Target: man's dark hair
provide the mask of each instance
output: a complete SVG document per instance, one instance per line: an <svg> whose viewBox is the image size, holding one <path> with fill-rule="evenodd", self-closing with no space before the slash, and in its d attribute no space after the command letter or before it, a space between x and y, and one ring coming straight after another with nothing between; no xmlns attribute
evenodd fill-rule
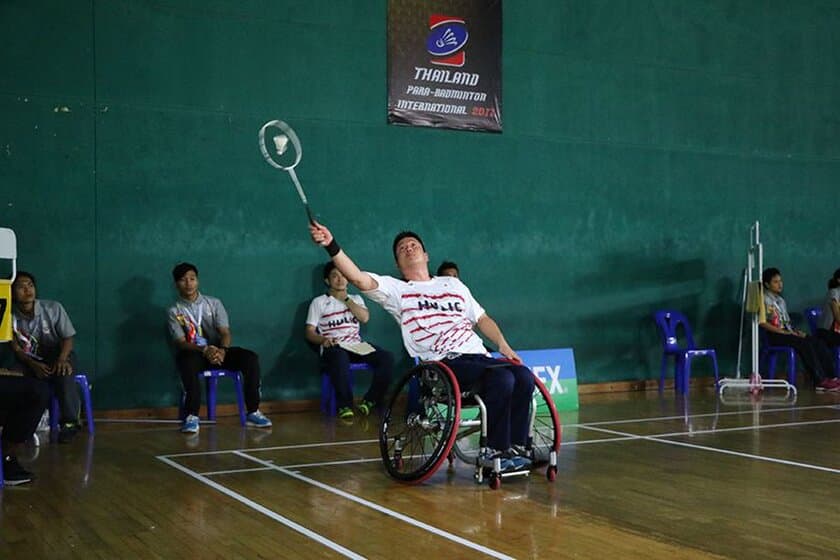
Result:
<svg viewBox="0 0 840 560"><path fill-rule="evenodd" d="M834 271L832 277L828 282L828 290L834 289L840 287L840 267Z"/></svg>
<svg viewBox="0 0 840 560"><path fill-rule="evenodd" d="M459 275L460 271L456 263L449 261L443 261L438 268L436 275L438 276L442 276L444 271L448 269L454 269Z"/></svg>
<svg viewBox="0 0 840 560"><path fill-rule="evenodd" d="M37 289L37 283L34 275L26 271L18 270L14 281L12 285L12 289L17 284L18 280L23 277L28 278Z"/></svg>
<svg viewBox="0 0 840 560"><path fill-rule="evenodd" d="M413 238L418 241L425 252L425 246L422 240L419 235L411 231L403 231L398 233L394 239L392 246L392 252L396 261L397 256L396 251L397 245L402 239L409 238Z"/></svg>
<svg viewBox="0 0 840 560"><path fill-rule="evenodd" d="M762 274L762 283L766 285L769 284L772 279L776 276L781 276L781 271L777 268L772 267L764 270Z"/></svg>
<svg viewBox="0 0 840 560"><path fill-rule="evenodd" d="M323 276L324 279L328 279L328 278L330 274L336 267L335 263L331 261L329 261L324 265Z"/></svg>
<svg viewBox="0 0 840 560"><path fill-rule="evenodd" d="M173 278L175 282L178 282L187 272L192 271L198 276L198 270L196 266L190 263L184 262L178 264L173 268L172 273Z"/></svg>

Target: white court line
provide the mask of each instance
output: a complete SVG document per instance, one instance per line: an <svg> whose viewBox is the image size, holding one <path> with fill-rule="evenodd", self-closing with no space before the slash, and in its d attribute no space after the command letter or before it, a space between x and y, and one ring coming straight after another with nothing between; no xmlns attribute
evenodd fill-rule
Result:
<svg viewBox="0 0 840 560"><path fill-rule="evenodd" d="M729 432L766 429L815 425L831 423L840 423L840 418L836 419L768 424L753 426L746 426L678 432L671 432L647 435L639 435L629 434L618 437L578 441L572 441L562 442L561 451L562 447L635 440L651 438L662 438L699 435ZM278 466L285 469L296 469L328 466L358 464L382 461L380 457L333 461L280 465ZM212 475L267 470L271 469L266 468L241 469L203 473L208 476ZM597 427L581 426L599 432L613 432Z"/></svg>
<svg viewBox="0 0 840 560"><path fill-rule="evenodd" d="M755 410L743 410L739 411L717 412L699 414L652 417L632 419L612 420L572 424L564 424L563 427L578 427L595 426L616 424L639 423L672 420L682 420L688 418L698 418L737 415L754 414ZM803 407L763 408L757 412L762 414L778 412L808 410L819 409L829 409L840 410L840 405L815 405Z"/></svg>
<svg viewBox="0 0 840 560"><path fill-rule="evenodd" d="M191 452L160 455L164 457L175 457L198 456L231 453L238 451L247 451L251 452L309 448L332 446L378 443L378 439L329 442L254 448L245 448L198 452ZM617 424L651 422L669 420L683 420L687 418L701 418L713 416L720 416L754 414L753 410L745 410L716 413L707 413L684 416L667 416L603 421L587 423L563 424L562 429ZM840 410L840 404L836 405L818 405L802 407L768 408L757 411L761 414L790 411L821 409ZM625 438L611 438L600 440L592 440L591 443L600 442L621 441ZM591 441L582 441L580 442L565 442L561 445L584 445ZM631 439L636 436L627 436Z"/></svg>
<svg viewBox="0 0 840 560"><path fill-rule="evenodd" d="M305 444L290 445L258 448L235 449L185 453L161 455L163 457L169 457L202 456L207 455L231 453L238 451L247 451L251 452L309 448L329 446L335 446L371 443L379 443L378 439L372 439L368 440L343 441L333 442L324 442Z"/></svg>
<svg viewBox="0 0 840 560"><path fill-rule="evenodd" d="M492 557L504 560L514 560L513 558L502 553L478 544L415 519L385 507L361 498L344 491L299 474L239 451L233 451L236 455L266 466L291 477L329 492L419 528Z"/></svg>
<svg viewBox="0 0 840 560"><path fill-rule="evenodd" d="M791 427L836 423L840 422L840 418L835 419L783 423L752 425L724 428L714 428L684 432L675 432L656 434L652 434L647 437L673 437L685 435L692 435L727 432L757 430L770 428Z"/></svg>
<svg viewBox="0 0 840 560"><path fill-rule="evenodd" d="M256 467L254 468L232 469L217 471L204 472L196 473L202 476L212 476L226 474L234 474L252 472L264 471L273 470L266 467Z"/></svg>
<svg viewBox="0 0 840 560"><path fill-rule="evenodd" d="M665 444L685 447L740 457L809 469L837 474L840 474L840 469L829 468L811 464L792 461L770 457L734 451L718 448L659 438L654 436L635 436L635 439L651 441ZM588 426L587 429L616 435L625 436L633 435L604 428Z"/></svg>
<svg viewBox="0 0 840 560"><path fill-rule="evenodd" d="M271 510L226 487L211 480L163 456L157 456L159 460L207 485L274 520L335 551L343 556L357 560L365 560L365 557L358 554Z"/></svg>

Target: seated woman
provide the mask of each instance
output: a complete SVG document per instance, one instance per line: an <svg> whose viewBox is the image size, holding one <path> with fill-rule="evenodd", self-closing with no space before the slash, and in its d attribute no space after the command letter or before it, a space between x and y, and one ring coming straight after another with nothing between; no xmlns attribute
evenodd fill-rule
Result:
<svg viewBox="0 0 840 560"><path fill-rule="evenodd" d="M828 347L833 348L840 347L840 269L837 269L828 281L828 290L819 321L819 325L816 334Z"/></svg>
<svg viewBox="0 0 840 560"><path fill-rule="evenodd" d="M824 343L819 339L808 335L792 326L784 298L781 295L783 288L783 281L780 271L775 268L768 268L762 272L762 280L764 288L764 298L765 314L760 320L760 326L764 329L769 344L775 346L786 346L794 348L801 359L806 371L812 375L817 391L840 391L840 381L832 376L833 367L831 355Z"/></svg>

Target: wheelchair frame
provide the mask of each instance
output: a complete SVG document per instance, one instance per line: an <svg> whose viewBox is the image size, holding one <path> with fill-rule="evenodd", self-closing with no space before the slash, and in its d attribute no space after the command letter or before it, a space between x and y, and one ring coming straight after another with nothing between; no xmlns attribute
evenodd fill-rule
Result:
<svg viewBox="0 0 840 560"><path fill-rule="evenodd" d="M380 428L380 452L388 474L400 482L415 484L423 482L435 473L446 458L452 467L455 457L474 466L474 479L478 484L487 480L491 489L499 489L502 479L511 476L529 476L531 469L501 472L500 459L494 459L492 467L481 463L480 458L486 446L487 434L487 410L479 395L470 391L462 392L455 376L449 367L440 362L422 362L407 372L397 386L382 417ZM559 417L550 395L544 384L535 375L535 386L526 450L532 461L532 468L546 464L546 478L553 483L557 474L557 460L561 438ZM474 400L479 412L476 418L462 420L462 404ZM550 413L548 421L536 411L542 403ZM478 433L478 447L469 444Z"/></svg>

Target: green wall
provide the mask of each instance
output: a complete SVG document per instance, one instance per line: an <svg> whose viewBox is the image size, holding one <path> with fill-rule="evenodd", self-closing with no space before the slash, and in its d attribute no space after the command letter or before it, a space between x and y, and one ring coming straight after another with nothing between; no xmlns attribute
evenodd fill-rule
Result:
<svg viewBox="0 0 840 560"><path fill-rule="evenodd" d="M298 173L318 214L363 268L393 272L390 245L394 232L408 227L422 234L434 266L443 258L457 260L467 282L516 348L574 347L581 383L658 376L658 343L649 313L664 306L678 306L692 318L701 342L717 346L724 372L733 370L739 309L737 295L751 221L762 220L767 262L786 272L786 295L792 310L821 301L826 278L837 266L840 111L835 94L840 84L840 7L830 1L505 1L504 6L504 134L495 135L386 126L386 4L383 0L233 1L132 1L2 0L0 7L0 224L16 229L20 246L19 266L38 275L40 296L64 302L77 327L80 358L94 378L97 409L171 405L177 400L178 384L164 334L165 307L175 298L169 271L181 259L198 264L204 292L222 298L231 314L235 342L254 349L262 356L265 400L306 399L317 396L316 358L301 339L306 305L320 289L317 266L326 256L308 241L305 217L287 176L263 164L255 136L264 121L280 117L294 125L306 149ZM396 325L379 309L374 309L367 336L396 352L401 348Z"/></svg>

